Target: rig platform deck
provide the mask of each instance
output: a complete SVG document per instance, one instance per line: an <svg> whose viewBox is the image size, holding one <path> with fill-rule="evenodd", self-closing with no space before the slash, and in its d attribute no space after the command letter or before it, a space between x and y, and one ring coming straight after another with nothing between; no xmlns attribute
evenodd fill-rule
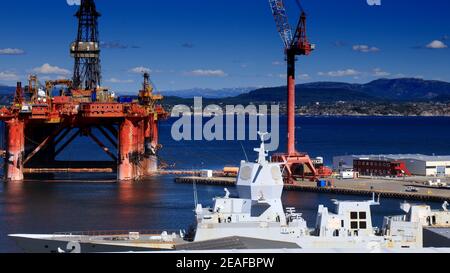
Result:
<svg viewBox="0 0 450 273"><path fill-rule="evenodd" d="M144 87L135 98L116 98L107 90L99 88L92 90L77 90L73 89L61 90L60 96L52 96L53 87L57 84L70 83L70 81L47 82L47 88L45 92L37 87L37 79L34 75L30 77L30 83L24 90L19 82L17 86L14 104L0 109L0 120L6 124L6 128L4 138L6 147L2 154L5 159L5 178L9 181L23 181L24 174L70 172L118 172L117 180L131 180L157 172L157 151L160 147L158 136L158 121L166 117L167 113L158 103L163 97L152 94L153 90L149 82L149 75L145 74ZM79 136L88 137L110 157L112 161L102 162L65 162L57 161L56 157ZM101 139L93 133L94 129L102 135ZM103 142L109 141L108 146Z"/></svg>

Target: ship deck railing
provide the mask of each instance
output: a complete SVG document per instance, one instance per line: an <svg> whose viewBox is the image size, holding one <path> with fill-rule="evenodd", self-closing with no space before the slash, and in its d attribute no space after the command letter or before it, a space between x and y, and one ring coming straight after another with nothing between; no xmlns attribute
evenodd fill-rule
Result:
<svg viewBox="0 0 450 273"><path fill-rule="evenodd" d="M406 221L406 215L397 215L393 216L386 216L385 219L388 220L395 222L399 222Z"/></svg>
<svg viewBox="0 0 450 273"><path fill-rule="evenodd" d="M117 230L95 231L85 231L63 232L57 232L52 235L59 238L63 237L72 238L77 237L81 238L94 237L102 238L100 237L131 237L135 235L144 236L162 236L164 232L167 232L167 236L172 236L172 234L176 234L176 235L180 236L180 233L184 233L184 231L180 229L176 230L171 230Z"/></svg>

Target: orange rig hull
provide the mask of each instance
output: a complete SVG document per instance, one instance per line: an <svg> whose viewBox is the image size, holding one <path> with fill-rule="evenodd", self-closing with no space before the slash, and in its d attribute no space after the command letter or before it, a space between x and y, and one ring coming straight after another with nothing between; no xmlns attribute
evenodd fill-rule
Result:
<svg viewBox="0 0 450 273"><path fill-rule="evenodd" d="M55 97L49 99L48 103L30 106L24 106L23 101L16 101L13 106L0 109L0 120L6 123L6 129L4 133L5 145L3 153L4 158L5 180L10 181L23 181L24 174L33 174L67 172L117 172L117 179L123 181L134 180L154 174L158 171L158 165L157 152L160 147L158 137L158 124L160 120L165 118L167 114L161 106L134 101L125 103L115 102L81 102L71 97ZM112 160L104 162L57 161L56 157L79 136L88 137L102 149ZM101 139L109 141L108 147ZM103 135L100 139L95 133Z"/></svg>

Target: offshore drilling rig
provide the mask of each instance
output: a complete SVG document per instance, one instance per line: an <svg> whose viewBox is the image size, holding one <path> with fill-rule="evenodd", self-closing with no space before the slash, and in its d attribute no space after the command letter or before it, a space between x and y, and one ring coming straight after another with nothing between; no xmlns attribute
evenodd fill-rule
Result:
<svg viewBox="0 0 450 273"><path fill-rule="evenodd" d="M31 75L27 86L22 87L22 83L18 82L14 101L11 106L0 109L0 121L6 123L5 137L6 142L4 154L5 160L5 180L10 181L24 181L24 174L57 173L66 173L117 172L117 179L122 181L138 179L156 173L158 166L157 152L161 147L158 138L158 121L167 117L167 113L160 104L163 97L155 94L148 73L144 74L144 82L136 100L131 97L116 97L114 93L101 86L100 48L98 26L99 15L94 0L82 0L76 16L79 20L77 40L70 45L70 52L75 61L73 79L46 81L45 86L39 84L37 76ZM57 161L56 158L78 137L88 137L104 151L112 160L104 162ZM95 133L103 135L103 139L109 142L109 149ZM56 95L54 93L56 86L61 88Z"/></svg>

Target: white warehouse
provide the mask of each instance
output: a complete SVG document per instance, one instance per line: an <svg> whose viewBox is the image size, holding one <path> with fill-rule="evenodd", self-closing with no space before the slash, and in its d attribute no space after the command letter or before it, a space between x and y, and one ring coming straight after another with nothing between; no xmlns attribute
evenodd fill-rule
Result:
<svg viewBox="0 0 450 273"><path fill-rule="evenodd" d="M418 154L386 154L384 155L353 155L337 156L333 158L333 169L337 171L345 169L352 169L354 160L361 160L365 159L370 160L388 160L403 161L408 169L413 175L424 176L450 176L450 156L433 156Z"/></svg>
<svg viewBox="0 0 450 273"><path fill-rule="evenodd" d="M402 159L405 163L410 172L415 175L430 176L450 176L450 156L434 156L418 155L414 157Z"/></svg>

